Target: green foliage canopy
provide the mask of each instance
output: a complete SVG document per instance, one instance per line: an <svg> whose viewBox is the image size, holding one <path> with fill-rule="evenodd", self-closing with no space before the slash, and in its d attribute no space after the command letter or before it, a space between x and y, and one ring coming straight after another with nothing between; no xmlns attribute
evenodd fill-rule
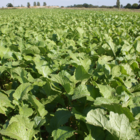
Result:
<svg viewBox="0 0 140 140"><path fill-rule="evenodd" d="M13 4L11 3L9 3L5 6L9 7L13 7Z"/></svg>
<svg viewBox="0 0 140 140"><path fill-rule="evenodd" d="M140 48L140 13L130 13L87 10L43 9L35 9L13 10L0 10L0 100L0 139L7 140L37 140L41 139L56 140L82 140L139 140L140 138Z"/></svg>

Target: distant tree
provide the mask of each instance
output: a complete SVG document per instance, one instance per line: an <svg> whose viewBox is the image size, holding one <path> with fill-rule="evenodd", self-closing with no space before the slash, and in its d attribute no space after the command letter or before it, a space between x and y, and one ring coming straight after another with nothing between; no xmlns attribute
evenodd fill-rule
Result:
<svg viewBox="0 0 140 140"><path fill-rule="evenodd" d="M85 4L84 2L83 7L88 8L89 6L86 2Z"/></svg>
<svg viewBox="0 0 140 140"><path fill-rule="evenodd" d="M30 7L30 3L28 1L27 6L29 9Z"/></svg>
<svg viewBox="0 0 140 140"><path fill-rule="evenodd" d="M136 3L135 2L132 6L133 9L137 9L138 8L138 4Z"/></svg>
<svg viewBox="0 0 140 140"><path fill-rule="evenodd" d="M46 2L43 2L43 6L46 6L47 5Z"/></svg>
<svg viewBox="0 0 140 140"><path fill-rule="evenodd" d="M121 5L121 8L123 8L123 5Z"/></svg>
<svg viewBox="0 0 140 140"><path fill-rule="evenodd" d="M40 2L37 2L37 6L40 6Z"/></svg>
<svg viewBox="0 0 140 140"><path fill-rule="evenodd" d="M77 4L79 5L75 5L72 7L76 7L80 8L85 7L81 4Z"/></svg>
<svg viewBox="0 0 140 140"><path fill-rule="evenodd" d="M34 1L33 6L36 6L36 2L35 3Z"/></svg>
<svg viewBox="0 0 140 140"><path fill-rule="evenodd" d="M132 8L132 5L129 3L124 7L130 9Z"/></svg>
<svg viewBox="0 0 140 140"><path fill-rule="evenodd" d="M107 8L105 7L107 6L104 5L100 6L100 8Z"/></svg>
<svg viewBox="0 0 140 140"><path fill-rule="evenodd" d="M138 9L140 9L140 0L139 0L138 4L139 2Z"/></svg>
<svg viewBox="0 0 140 140"><path fill-rule="evenodd" d="M104 6L104 5L99 7L98 5L94 5L85 3L83 4L77 4L76 6L76 4L68 6L66 7L72 7L81 8L85 7L86 8L113 8L113 6Z"/></svg>
<svg viewBox="0 0 140 140"><path fill-rule="evenodd" d="M22 5L21 3L21 7L25 7Z"/></svg>
<svg viewBox="0 0 140 140"><path fill-rule="evenodd" d="M117 5L112 6L115 8L117 8Z"/></svg>
<svg viewBox="0 0 140 140"><path fill-rule="evenodd" d="M9 3L5 6L9 7L13 7L14 6L10 3Z"/></svg>
<svg viewBox="0 0 140 140"><path fill-rule="evenodd" d="M113 8L105 5L103 5L99 7L102 8Z"/></svg>
<svg viewBox="0 0 140 140"><path fill-rule="evenodd" d="M120 0L117 0L116 4L118 9L119 7L120 9Z"/></svg>

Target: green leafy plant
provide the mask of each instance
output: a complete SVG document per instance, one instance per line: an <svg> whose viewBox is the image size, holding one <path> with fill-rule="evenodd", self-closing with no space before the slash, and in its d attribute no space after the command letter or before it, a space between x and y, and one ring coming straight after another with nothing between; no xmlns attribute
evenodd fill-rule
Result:
<svg viewBox="0 0 140 140"><path fill-rule="evenodd" d="M140 139L140 75L139 69L140 65L140 26L139 21L140 15L135 13L107 12L84 10L38 9L27 9L25 10L1 10L0 25L0 139L7 140L40 140L38 139L47 140L100 140L136 140Z"/></svg>

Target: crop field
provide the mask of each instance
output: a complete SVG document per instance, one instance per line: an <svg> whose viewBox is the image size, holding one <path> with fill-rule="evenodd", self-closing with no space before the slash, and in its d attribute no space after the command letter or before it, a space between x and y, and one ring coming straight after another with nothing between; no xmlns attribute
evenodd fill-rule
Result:
<svg viewBox="0 0 140 140"><path fill-rule="evenodd" d="M53 9L22 9L18 10L0 10L0 140L140 140L140 51L140 13L134 13L124 12L81 10Z"/></svg>

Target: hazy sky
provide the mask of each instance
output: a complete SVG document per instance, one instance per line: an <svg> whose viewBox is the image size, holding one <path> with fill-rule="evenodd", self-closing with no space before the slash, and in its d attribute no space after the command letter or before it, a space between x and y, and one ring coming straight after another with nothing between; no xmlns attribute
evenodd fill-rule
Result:
<svg viewBox="0 0 140 140"><path fill-rule="evenodd" d="M54 5L65 6L77 4L81 4L86 3L96 5L100 5L98 6L105 5L111 6L115 5L117 0L49 0L51 1L43 0L36 0L38 1L34 0L0 0L0 7L4 6L5 8L7 4L7 3L11 3L13 4L14 2L14 6L17 6L23 4L21 5L27 6L27 2L31 2L30 3L32 7L34 1L37 1L35 2L39 1L41 4L42 5L44 1L45 3L46 1L47 5ZM139 0L120 0L121 4L125 5L124 6L128 3L134 4L132 3L138 3Z"/></svg>

